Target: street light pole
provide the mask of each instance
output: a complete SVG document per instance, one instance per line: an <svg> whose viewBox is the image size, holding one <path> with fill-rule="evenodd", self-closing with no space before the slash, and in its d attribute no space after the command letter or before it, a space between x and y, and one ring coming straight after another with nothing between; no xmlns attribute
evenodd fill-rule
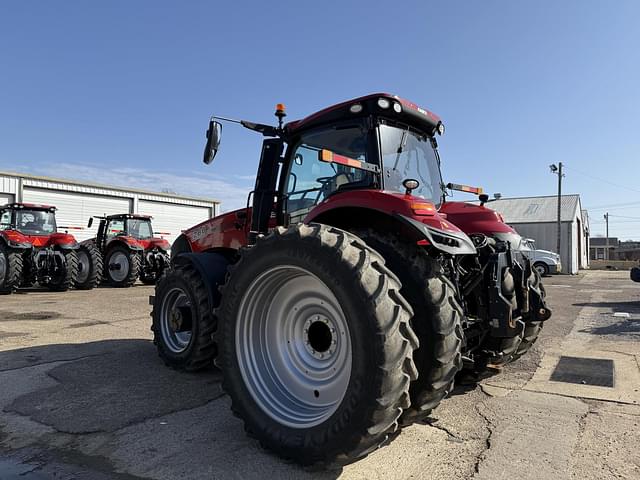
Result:
<svg viewBox="0 0 640 480"><path fill-rule="evenodd" d="M605 255L605 260L609 260L609 230L608 226L609 220L609 216L608 211L604 216L605 221L606 225L606 234Z"/></svg>
<svg viewBox="0 0 640 480"><path fill-rule="evenodd" d="M561 256L561 203L562 181L563 176L564 176L562 172L563 166L562 162L559 162L557 167L555 164L550 165L551 172L558 175L558 184L557 207L557 254Z"/></svg>

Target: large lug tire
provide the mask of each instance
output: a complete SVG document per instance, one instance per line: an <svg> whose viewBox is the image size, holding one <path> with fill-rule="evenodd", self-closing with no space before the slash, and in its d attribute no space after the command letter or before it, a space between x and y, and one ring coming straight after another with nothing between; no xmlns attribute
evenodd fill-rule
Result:
<svg viewBox="0 0 640 480"><path fill-rule="evenodd" d="M246 432L259 440L262 445L283 457L304 465L315 465L332 468L352 462L376 449L396 431L402 410L410 406L409 385L418 375L411 355L419 343L410 326L411 308L399 292L401 286L380 255L355 236L339 229L316 224L281 227L241 252L240 260L230 270L217 313L220 323L218 334L219 355L217 361L223 373L223 388L230 395L233 413L244 420Z"/></svg>
<svg viewBox="0 0 640 480"><path fill-rule="evenodd" d="M482 358L480 363L476 367L478 373L482 373L493 370L488 367L487 363L497 367L510 363L515 359L515 355L523 339L524 333L524 329L514 337L500 338L488 337L484 343L483 348L488 351L493 352L493 356ZM503 296L510 301L512 314L515 317L518 313L518 308L516 292L515 281L510 269L504 269L502 276L502 283L501 287Z"/></svg>
<svg viewBox="0 0 640 480"><path fill-rule="evenodd" d="M109 249L105 258L104 265L104 277L112 287L125 288L133 286L138 277L141 266L141 261L140 254L122 245L117 245Z"/></svg>
<svg viewBox="0 0 640 480"><path fill-rule="evenodd" d="M525 327L522 341L513 356L512 361L514 361L518 359L530 350L533 345L537 340L545 322L543 321L535 320L532 314L528 313L523 319L525 323ZM540 276L535 269L530 276L530 288L539 290L540 294L543 299L546 297L546 292Z"/></svg>
<svg viewBox="0 0 640 480"><path fill-rule="evenodd" d="M218 325L213 312L219 301L220 295L216 287L211 290L214 306L209 300L206 285L198 271L192 265L187 264L168 271L161 277L156 286L152 316L152 329L158 353L166 365L179 370L196 371L213 365L213 360L217 352L213 336Z"/></svg>
<svg viewBox="0 0 640 480"><path fill-rule="evenodd" d="M20 284L22 280L23 268L23 263L22 252L16 251L11 249L0 242L0 294L8 294L13 292Z"/></svg>
<svg viewBox="0 0 640 480"><path fill-rule="evenodd" d="M67 291L72 285L77 275L78 267L78 258L75 250L67 250L60 252L64 258L64 263L59 272L46 284L50 291L62 292Z"/></svg>
<svg viewBox="0 0 640 480"><path fill-rule="evenodd" d="M74 288L82 290L89 290L95 288L100 284L104 267L101 253L94 243L88 243L80 246L77 252L78 262L78 270L74 282Z"/></svg>
<svg viewBox="0 0 640 480"><path fill-rule="evenodd" d="M411 407L403 412L400 422L404 425L426 420L432 410L452 391L455 376L462 367L461 349L463 338L462 323L464 316L463 309L455 296L455 287L445 275L440 264L419 247L399 240L395 235L370 229L353 231L384 257L387 266L398 276L402 283L401 295L413 306L414 314L411 324L419 339L421 346L412 354L419 373L418 378L410 385Z"/></svg>

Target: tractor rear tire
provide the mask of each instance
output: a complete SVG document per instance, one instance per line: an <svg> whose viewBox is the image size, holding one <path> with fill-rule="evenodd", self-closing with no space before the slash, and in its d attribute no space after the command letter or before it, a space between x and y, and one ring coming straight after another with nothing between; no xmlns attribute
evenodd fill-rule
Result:
<svg viewBox="0 0 640 480"><path fill-rule="evenodd" d="M81 290L90 290L98 286L102 280L103 266L103 261L102 254L94 243L86 243L81 245L77 253L78 261L78 271L74 283L74 288Z"/></svg>
<svg viewBox="0 0 640 480"><path fill-rule="evenodd" d="M219 303L220 295L217 288L211 288L214 306L210 304L206 285L200 274L192 264L186 264L174 268L161 277L156 286L152 316L152 330L154 334L154 341L159 355L166 365L177 370L196 371L212 366L217 350L214 337L218 322L212 310Z"/></svg>
<svg viewBox="0 0 640 480"><path fill-rule="evenodd" d="M0 243L0 294L10 294L19 286L22 280L23 270L23 263L22 252L13 250L5 245Z"/></svg>
<svg viewBox="0 0 640 480"><path fill-rule="evenodd" d="M528 352L537 340L544 324L544 321L534 320L529 312L523 319L525 323L524 335L522 341L513 356L512 361L514 361L518 359ZM536 270L533 270L531 277L531 287L539 290L542 298L546 298L546 291L542 282L541 277Z"/></svg>
<svg viewBox="0 0 640 480"><path fill-rule="evenodd" d="M462 324L464 312L455 295L455 287L445 275L439 263L418 246L400 241L396 235L369 229L353 231L361 238L384 257L387 266L402 282L401 294L411 305L414 311L414 316L411 323L420 341L420 347L414 351L413 357L419 372L418 379L411 383L411 407L404 411L400 421L403 426L426 420L432 410L452 391L456 374L462 367L461 347L463 339Z"/></svg>
<svg viewBox="0 0 640 480"><path fill-rule="evenodd" d="M411 355L419 343L409 323L412 314L410 306L400 294L400 282L386 266L382 257L354 235L339 229L317 224L279 227L252 246L241 251L238 263L231 267L217 312L220 324L217 336L220 353L217 360L223 374L223 388L232 400L232 412L244 421L246 433L259 440L262 446L299 464L335 468L362 458L378 447L397 431L401 411L410 406L409 385L418 375Z"/></svg>
<svg viewBox="0 0 640 480"><path fill-rule="evenodd" d="M133 286L137 279L141 268L141 261L140 254L123 245L116 245L109 249L104 262L104 267L105 277L111 287L122 288L127 288ZM118 268L114 268L116 265Z"/></svg>
<svg viewBox="0 0 640 480"><path fill-rule="evenodd" d="M66 250L61 252L65 259L64 266L64 271L56 278L49 281L46 285L50 291L63 292L68 290L72 285L77 275L78 267L78 258L75 250Z"/></svg>

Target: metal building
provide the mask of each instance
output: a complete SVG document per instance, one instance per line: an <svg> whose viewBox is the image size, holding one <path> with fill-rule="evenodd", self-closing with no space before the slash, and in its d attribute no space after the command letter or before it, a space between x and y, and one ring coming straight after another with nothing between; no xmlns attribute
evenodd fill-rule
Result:
<svg viewBox="0 0 640 480"><path fill-rule="evenodd" d="M139 190L76 181L56 179L23 174L0 172L0 205L13 202L20 202L53 205L58 208L56 214L59 230L68 230L80 241L95 236L98 222L90 229L86 228L90 216L123 213L138 213L152 216L155 233L171 242L184 230L214 216L218 213L219 202L215 200Z"/></svg>
<svg viewBox="0 0 640 480"><path fill-rule="evenodd" d="M507 223L513 227L524 237L535 239L537 249L549 250L557 253L557 196L541 196L539 197L503 198L488 202L486 206L500 212ZM581 208L580 196L576 194L561 196L561 257L563 272L573 274L577 274L579 269L589 268L589 223L587 211Z"/></svg>

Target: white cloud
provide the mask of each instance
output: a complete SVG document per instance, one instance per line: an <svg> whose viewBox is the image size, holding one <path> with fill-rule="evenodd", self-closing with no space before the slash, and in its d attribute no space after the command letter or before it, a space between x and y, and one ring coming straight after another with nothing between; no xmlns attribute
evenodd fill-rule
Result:
<svg viewBox="0 0 640 480"><path fill-rule="evenodd" d="M196 176L131 167L115 168L104 168L94 165L67 163L58 163L19 168L21 172L63 179L86 181L102 184L161 192L164 190L183 195L202 197L218 200L222 203L221 210L227 211L246 206L248 193L252 190L252 186L244 185L247 181L236 182L221 176L205 172ZM249 179L234 175L235 178L245 180Z"/></svg>

